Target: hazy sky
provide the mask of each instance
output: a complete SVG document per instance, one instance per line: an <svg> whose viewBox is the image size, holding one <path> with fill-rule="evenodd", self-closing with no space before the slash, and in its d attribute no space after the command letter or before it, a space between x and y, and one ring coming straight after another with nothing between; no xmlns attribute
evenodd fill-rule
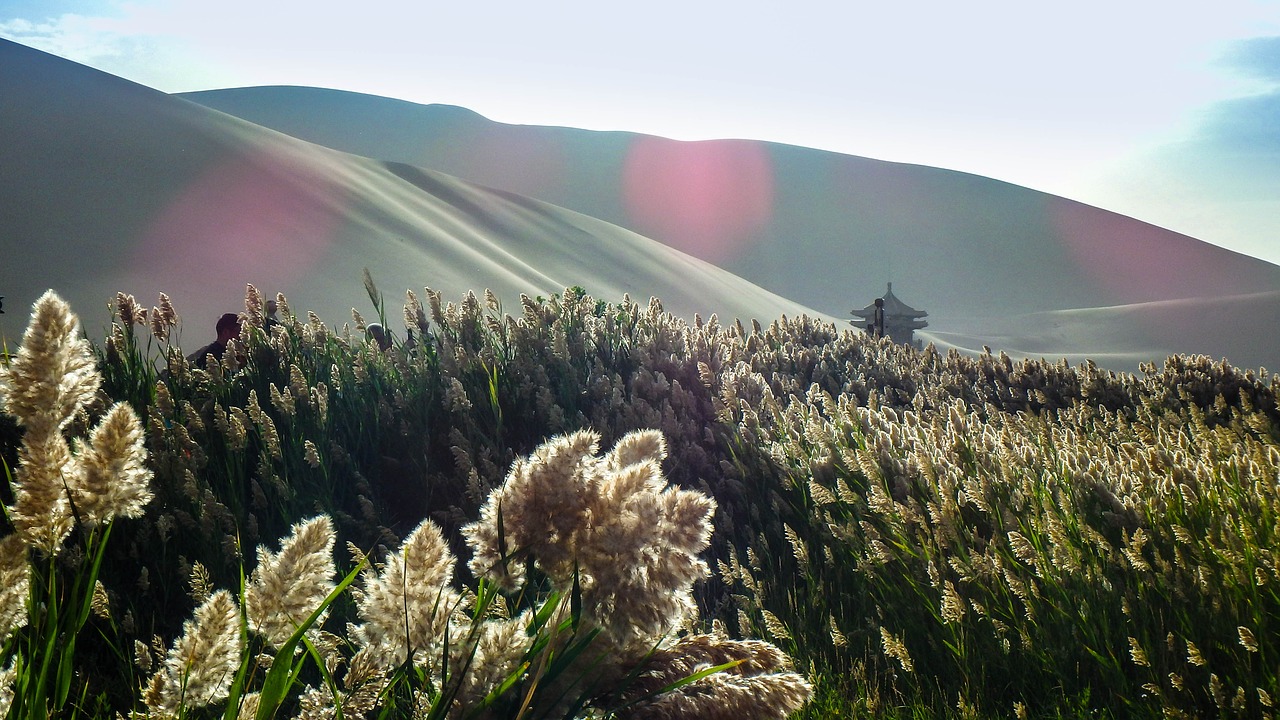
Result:
<svg viewBox="0 0 1280 720"><path fill-rule="evenodd" d="M273 84L329 87L470 108L498 121L648 132L683 139L749 137L968 171L1072 197L1280 264L1280 0L1220 0L1185 3L1143 0L866 2L648 0L624 4L592 0L386 1L333 4L287 0L0 0L0 35L168 92Z"/></svg>

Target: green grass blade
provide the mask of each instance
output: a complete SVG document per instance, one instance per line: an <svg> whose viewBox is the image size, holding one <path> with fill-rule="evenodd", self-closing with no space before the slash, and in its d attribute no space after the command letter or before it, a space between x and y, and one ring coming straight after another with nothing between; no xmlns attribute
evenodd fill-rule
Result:
<svg viewBox="0 0 1280 720"><path fill-rule="evenodd" d="M355 581L363 567L363 563L358 565L341 581L334 588L324 600L295 630L278 649L277 658L268 672L261 691L258 711L255 716L255 720L270 720L275 714L300 671L301 659L296 667L287 660L293 656L295 649L305 634L332 603Z"/></svg>

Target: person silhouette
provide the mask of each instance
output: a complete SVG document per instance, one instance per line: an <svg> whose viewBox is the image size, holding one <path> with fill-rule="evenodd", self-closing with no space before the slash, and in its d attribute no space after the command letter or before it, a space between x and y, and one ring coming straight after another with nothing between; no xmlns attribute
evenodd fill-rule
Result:
<svg viewBox="0 0 1280 720"><path fill-rule="evenodd" d="M281 324L277 317L278 305L277 300L273 298L265 300L264 309L264 329L269 338L272 334L272 329Z"/></svg>
<svg viewBox="0 0 1280 720"><path fill-rule="evenodd" d="M239 316L233 313L226 313L221 316L216 324L217 339L188 356L188 360L193 362L198 368L207 369L207 357L211 355L217 360L221 360L230 340L239 336L241 328Z"/></svg>
<svg viewBox="0 0 1280 720"><path fill-rule="evenodd" d="M369 323L366 327L366 332L369 338L378 344L379 349L385 351L391 348L392 344L392 340L380 323Z"/></svg>

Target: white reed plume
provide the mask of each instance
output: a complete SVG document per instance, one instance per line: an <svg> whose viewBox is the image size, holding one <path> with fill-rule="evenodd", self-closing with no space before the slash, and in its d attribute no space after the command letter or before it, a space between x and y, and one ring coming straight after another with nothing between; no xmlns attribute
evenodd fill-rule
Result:
<svg viewBox="0 0 1280 720"><path fill-rule="evenodd" d="M92 400L101 382L88 341L78 336L78 320L66 302L50 289L33 304L32 316L18 352L7 367L0 366L0 405L30 431L47 434L63 429L78 410Z"/></svg>
<svg viewBox="0 0 1280 720"><path fill-rule="evenodd" d="M158 299L159 305L152 308L151 315L151 329L154 336L163 342L167 342L170 335L170 330L178 325L179 318L168 295L161 292Z"/></svg>
<svg viewBox="0 0 1280 720"><path fill-rule="evenodd" d="M186 710L212 704L226 697L238 666L241 650L238 606L227 591L219 590L211 595L196 611L194 618L185 622L183 634L168 652L164 663L150 681L144 694L144 703L154 717L178 717Z"/></svg>
<svg viewBox="0 0 1280 720"><path fill-rule="evenodd" d="M76 473L76 466L66 439L59 431L44 433L29 427L18 452L18 466L14 472L13 485L15 501L8 509L8 514L18 533L27 544L50 556L57 554L65 537L71 532L73 522L66 490Z"/></svg>
<svg viewBox="0 0 1280 720"><path fill-rule="evenodd" d="M15 658L7 667L0 670L0 716L7 717L14 698L14 685L18 677L18 670Z"/></svg>
<svg viewBox="0 0 1280 720"><path fill-rule="evenodd" d="M101 382L88 342L78 336L78 322L68 305L50 290L37 301L19 353L8 367L0 367L0 402L26 428L14 478L14 505L7 509L15 527L27 543L49 555L56 555L73 524L73 511L86 523L107 522L117 516L138 517L151 498L142 424L132 409L122 403L112 406L76 456L63 433L72 418L93 400ZM121 306L133 318L137 313L131 298L124 297Z"/></svg>
<svg viewBox="0 0 1280 720"><path fill-rule="evenodd" d="M421 332L426 333L429 327L424 308L421 302L415 293L411 290L406 290L406 303L404 307L404 318L407 328L411 330L416 329Z"/></svg>
<svg viewBox="0 0 1280 720"><path fill-rule="evenodd" d="M251 576L244 595L245 609L251 628L260 633L275 647L280 647L303 621L320 606L335 586L333 580L336 571L333 556L335 533L331 519L326 515L321 515L293 526L290 536L284 540L280 552L274 553L260 545L258 549L258 563Z"/></svg>
<svg viewBox="0 0 1280 720"><path fill-rule="evenodd" d="M522 579L524 557L532 557L560 591L568 591L576 572L583 595L584 614L619 647L649 646L697 611L691 595L692 584L709 573L706 564L695 556L708 546L714 501L700 493L668 487L659 465L666 455L665 439L655 430L628 433L603 459L596 456L600 436L585 430L546 442L529 457L516 461L503 486L492 494L481 511L481 520L462 529L475 553L470 566L476 574L489 577L509 591Z"/></svg>
<svg viewBox="0 0 1280 720"><path fill-rule="evenodd" d="M590 580L584 591L584 605L594 608L594 618L617 642L649 645L697 614L691 593L693 584L708 575L708 566L696 556L708 547L716 503L703 493L669 487L659 464L666 456L665 441L659 431L645 430L626 434L597 468L602 471L590 509L591 525L576 549L579 565Z"/></svg>
<svg viewBox="0 0 1280 720"><path fill-rule="evenodd" d="M265 323L265 300L263 294L250 282L246 287L245 303L246 311L244 317L246 325L263 328ZM248 338L247 334L242 331L241 338Z"/></svg>
<svg viewBox="0 0 1280 720"><path fill-rule="evenodd" d="M101 382L88 342L79 336L77 319L67 304L52 291L47 291L36 303L19 352L7 367L0 366L0 403L26 430L19 452L19 463L14 476L14 505L8 508L9 515L19 534L31 545L50 555L55 554L73 525L66 489L68 485L75 482L76 467L63 430L79 410L92 400Z"/></svg>
<svg viewBox="0 0 1280 720"><path fill-rule="evenodd" d="M145 466L146 456L144 431L141 422L130 406L117 402L91 433L88 445L79 457L80 472L76 483L74 502L82 518L91 522L108 522L115 517L140 517L146 504L153 498L148 485L153 473Z"/></svg>
<svg viewBox="0 0 1280 720"><path fill-rule="evenodd" d="M524 566L518 558L534 555L543 571L560 584L571 580L574 570L575 536L588 525L590 508L598 491L598 473L593 467L600 437L594 432L581 431L546 442L530 456L515 462L503 485L492 493L481 510L481 519L462 529L474 553L469 565L475 574L495 581L503 590L514 591L524 581Z"/></svg>
<svg viewBox="0 0 1280 720"><path fill-rule="evenodd" d="M654 651L647 661L635 684L626 690L630 697L641 697L678 682L701 670L735 661L735 666L655 697L623 712L618 716L630 720L674 720L678 718L735 719L739 718L784 719L799 709L812 697L812 688L802 675L792 672L790 660L773 645L759 641L734 641L718 635L693 635L681 639L670 647Z"/></svg>
<svg viewBox="0 0 1280 720"><path fill-rule="evenodd" d="M29 616L27 606L30 584L29 548L20 535L12 534L0 541L0 642L8 637L9 633L26 625Z"/></svg>
<svg viewBox="0 0 1280 720"><path fill-rule="evenodd" d="M134 325L147 325L147 313L145 308L139 304L133 295L117 291L116 300L116 309L122 323L127 327Z"/></svg>
<svg viewBox="0 0 1280 720"><path fill-rule="evenodd" d="M438 526L426 519L406 538L399 552L390 557L379 574L365 573L363 587L355 592L358 613L364 623L352 628L351 637L384 667L393 667L402 663L412 654L416 662L439 656L434 651L442 641L445 629L458 603L459 594L450 587L456 562ZM451 633L451 637L462 637L467 631L463 628Z"/></svg>
<svg viewBox="0 0 1280 720"><path fill-rule="evenodd" d="M606 468L611 471L615 471L650 460L659 463L667 457L666 441L661 432L654 430L640 430L629 433L619 440L606 458Z"/></svg>
<svg viewBox="0 0 1280 720"><path fill-rule="evenodd" d="M450 716L462 717L513 674L519 672L526 653L532 641L526 631L532 619L532 611L526 611L514 618L497 618L487 620L478 627L476 640L474 645L467 641L458 642L452 649L454 657L450 659L456 669L466 667L470 670L460 682Z"/></svg>

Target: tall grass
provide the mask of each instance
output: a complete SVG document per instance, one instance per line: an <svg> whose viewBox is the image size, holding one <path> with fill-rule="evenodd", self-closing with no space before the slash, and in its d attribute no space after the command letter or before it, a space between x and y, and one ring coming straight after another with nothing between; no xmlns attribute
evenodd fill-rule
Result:
<svg viewBox="0 0 1280 720"><path fill-rule="evenodd" d="M895 714L903 707L961 716L1058 716L1089 712L1118 717L1259 717L1271 714L1278 667L1269 660L1278 616L1274 548L1280 457L1275 384L1202 358L1172 358L1162 371L1148 366L1141 377L1106 377L1102 389L1036 412L919 391L909 402L886 403L874 395L867 402L817 389L778 401L761 377L756 384L764 402L737 404L741 434L757 439L769 459L750 467L754 492L769 493L771 513L722 568L723 577L745 591L745 622L795 644L785 646L824 669L861 678L864 709ZM1008 377L1010 389L1063 370L987 356L966 363L986 377ZM1028 384L1026 395L998 390L1001 404L1047 403L1043 389ZM1078 372L1081 389L1098 387L1097 371L1087 365Z"/></svg>
<svg viewBox="0 0 1280 720"><path fill-rule="evenodd" d="M115 324L98 353L106 396L130 402L145 418L154 500L142 519L117 526L103 564L121 640L82 649L86 655L110 657L110 647L180 637L193 608L193 585L234 589L260 565L245 548L273 545L305 517L330 516L337 539L360 550L334 566L344 577L368 557L383 563L430 517L453 556L471 555L461 529L481 518L486 501L547 438L593 427L605 448L646 427L662 431L672 483L716 499L708 559L714 571L689 597L736 637L769 636L818 685L807 715L900 717L1269 716L1276 688L1275 504L1280 464L1280 418L1274 377L1195 357L1174 357L1135 376L987 354L976 358L897 346L801 318L722 326L714 316L686 323L665 313L658 301L604 303L575 288L547 299L522 297L513 315L490 292L449 303L431 290L405 296L403 327L387 351L368 341L360 312L343 328L294 313L280 296L278 325L268 321L263 297L248 287L242 336L220 365L197 370L170 341L175 319L163 300L149 314L122 295ZM476 618L527 610L552 637L572 631L577 595L589 596L560 563L557 580L536 570L537 591L523 600L498 594L480 570L462 569L457 587L474 588L457 605ZM312 662L300 671L314 693L282 700L291 712L359 692L326 668L326 648L305 637ZM695 633L676 655L703 658L664 684L748 657L700 647ZM400 702L412 702L428 675L408 673L383 688ZM327 607L326 623L359 618L358 600L340 592ZM383 297L369 277L366 286L381 324L389 325Z"/></svg>
<svg viewBox="0 0 1280 720"><path fill-rule="evenodd" d="M5 404L22 425L8 515L18 532L8 535L4 574L13 588L3 609L10 632L0 686L6 712L16 717L100 715L126 711L152 717L277 717L578 717L657 718L694 711L781 718L804 703L810 687L774 646L701 631L691 588L708 570L697 554L708 546L714 502L697 491L669 487L661 469L668 447L658 431L623 434L611 452L598 457L599 435L580 431L543 444L487 485L472 468L461 483L422 498L429 487L414 488L417 502L450 501L440 514L465 532L472 575L454 583L454 553L436 521L383 511L404 488L392 474L425 448L408 430L446 432L449 441L479 448L481 460L515 452L502 442L506 433L494 339L458 323L436 342L420 313L407 312L421 339L412 348L384 349L334 333L313 317L304 326L277 297L289 325L267 323L263 299L249 287L243 333L208 370L192 367L168 341L173 316L150 323L155 345L134 335L146 316L128 296L118 298L118 317L96 367L68 309L51 292L38 306L18 359L0 376ZM142 449L142 425L127 404L115 404L82 447L62 434L78 413L92 417L94 396L104 388L147 410L149 454ZM46 579L28 561L63 557L64 541L82 534L90 551ZM114 515L135 516L150 511L110 548L96 532ZM112 625L90 648L77 648L91 608ZM333 550L340 530L348 539L350 569L340 580ZM488 403L470 427L459 421L474 399ZM454 444L449 468L464 468L465 449ZM289 529L277 552L267 540L281 524ZM468 343L480 350L474 361L456 350ZM72 582L70 596L52 581L64 575ZM416 523L401 541L397 524ZM478 383L474 396L456 377ZM255 563L242 550L257 543ZM159 371L147 351L158 347Z"/></svg>

